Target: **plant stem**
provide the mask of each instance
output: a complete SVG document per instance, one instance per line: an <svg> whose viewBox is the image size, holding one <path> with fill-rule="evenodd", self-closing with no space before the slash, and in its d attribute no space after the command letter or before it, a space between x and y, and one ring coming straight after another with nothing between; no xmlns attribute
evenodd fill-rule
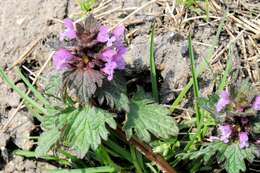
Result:
<svg viewBox="0 0 260 173"><path fill-rule="evenodd" d="M120 138L121 139L127 143L134 146L134 147L148 159L151 161L156 163L156 164L163 172L168 173L177 173L177 171L172 167L169 164L161 155L153 153L152 148L148 145L137 139L138 138L133 137L128 141L127 142L126 136L122 130L118 128L118 129L115 130L115 132Z"/></svg>

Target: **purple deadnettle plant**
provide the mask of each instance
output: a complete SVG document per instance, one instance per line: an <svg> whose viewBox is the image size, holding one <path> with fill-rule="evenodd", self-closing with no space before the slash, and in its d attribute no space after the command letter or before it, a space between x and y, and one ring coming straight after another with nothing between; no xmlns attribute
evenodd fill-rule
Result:
<svg viewBox="0 0 260 173"><path fill-rule="evenodd" d="M258 145L260 144L260 125L259 102L259 94L247 80L237 82L237 84L233 83L225 90L221 91L218 95L214 94L206 98L197 99L200 106L209 112L215 120L216 126L210 130L210 136L207 143L204 143L202 147L196 151L190 153L190 159L196 159L195 162L201 161L204 165L208 166L211 164L218 164L229 173L234 173L245 172L249 163L253 162L255 157L259 157L260 154Z"/></svg>
<svg viewBox="0 0 260 173"><path fill-rule="evenodd" d="M63 96L73 94L83 103L89 102L90 98L95 95L97 88L102 87L104 80L112 81L114 77L114 73L118 70L123 70L125 67L124 54L128 51L124 44L124 34L125 30L124 26L120 24L110 31L108 27L103 25L94 18L93 15L89 15L84 22L75 23L70 19L65 19L64 21L65 31L60 34L60 40L66 42L70 42L71 47L62 47L53 55L53 62L55 69L62 72L63 76L63 85L62 90Z"/></svg>
<svg viewBox="0 0 260 173"><path fill-rule="evenodd" d="M210 112L215 112L215 116L214 116L219 124L218 128L218 132L219 132L217 136L211 136L209 141L215 140L219 140L227 144L237 142L240 144L240 148L242 149L246 148L250 146L250 144L255 144L260 138L257 134L260 133L260 123L257 123L260 119L258 111L260 110L260 97L254 89L250 85L247 81L244 81L239 84L235 86L231 85L229 89L221 92L215 105L215 108Z"/></svg>

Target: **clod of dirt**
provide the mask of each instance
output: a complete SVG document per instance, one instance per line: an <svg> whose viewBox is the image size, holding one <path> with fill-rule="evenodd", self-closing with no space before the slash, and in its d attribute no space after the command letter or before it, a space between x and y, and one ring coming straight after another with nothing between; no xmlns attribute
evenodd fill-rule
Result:
<svg viewBox="0 0 260 173"><path fill-rule="evenodd" d="M35 128L35 127L30 117L28 116L30 116L27 112L21 111L19 112L18 112L13 120L10 124L10 129L11 133L12 138L13 136L14 142L19 148L26 150L28 150L33 146L33 142L29 139L31 131ZM13 113L14 109L13 109L9 112L9 116L10 115Z"/></svg>
<svg viewBox="0 0 260 173"><path fill-rule="evenodd" d="M37 161L24 159L23 157L19 156L14 156L12 160L5 165L4 170L3 172L6 173L46 173L50 171L44 171L46 170L55 169L56 167L50 164L45 162L41 162Z"/></svg>
<svg viewBox="0 0 260 173"><path fill-rule="evenodd" d="M23 157L19 156L14 156L13 160L6 165L4 171L6 173L12 173L16 171L21 172L25 169L23 162Z"/></svg>
<svg viewBox="0 0 260 173"><path fill-rule="evenodd" d="M47 25L47 21L52 18L57 18L61 19L65 16L66 11L67 1L61 0L52 1L32 0L25 1L15 0L11 0L9 1L0 1L1 10L0 25L0 45L1 53L0 51L1 62L1 66L6 64L10 65L14 63L21 54L25 51L27 46L38 38L43 36L51 32L59 31L62 26L59 24L51 25ZM15 7L20 7L13 10L9 10ZM38 57L44 60L44 57Z"/></svg>
<svg viewBox="0 0 260 173"><path fill-rule="evenodd" d="M48 163L42 162L37 162L36 171L36 173L47 173L51 172L46 170L58 169L56 167Z"/></svg>
<svg viewBox="0 0 260 173"><path fill-rule="evenodd" d="M0 83L0 91L1 89L0 96L1 100L0 104L5 105L7 105L13 107L17 107L19 103L20 99L20 98L17 93L13 92L10 92L10 89L5 85L1 85Z"/></svg>
<svg viewBox="0 0 260 173"><path fill-rule="evenodd" d="M161 72L161 76L163 77L163 81L161 91L161 99L163 103L167 103L174 98L174 91L181 89L186 83L189 76L190 69L189 68L189 60L185 57L185 53L187 48L187 41L184 40L184 37L177 33L171 32L167 32L159 34L155 38L155 59L157 67ZM143 35L135 38L130 45L129 50L126 56L126 61L129 67L136 72L140 72L144 70L149 68L149 35Z"/></svg>

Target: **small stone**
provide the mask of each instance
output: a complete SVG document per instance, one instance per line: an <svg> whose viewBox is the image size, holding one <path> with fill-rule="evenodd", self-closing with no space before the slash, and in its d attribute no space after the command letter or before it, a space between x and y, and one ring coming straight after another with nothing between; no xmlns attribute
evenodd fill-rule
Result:
<svg viewBox="0 0 260 173"><path fill-rule="evenodd" d="M25 168L24 161L23 163L23 158L20 156L16 156L14 162L15 162L15 166L16 170L21 171L23 171Z"/></svg>
<svg viewBox="0 0 260 173"><path fill-rule="evenodd" d="M4 172L7 173L13 173L15 170L15 165L13 161L12 161L8 163L7 163L4 169Z"/></svg>
<svg viewBox="0 0 260 173"><path fill-rule="evenodd" d="M25 163L24 164L27 171L28 168L28 170L32 169L32 170L36 168L36 165L34 161L29 160L25 160Z"/></svg>
<svg viewBox="0 0 260 173"><path fill-rule="evenodd" d="M31 119L31 115L27 112L21 111L17 113L14 118L11 122L9 127L11 127L8 129L13 129L15 130L11 131L12 135L14 138L14 143L20 148L25 150L29 150L33 145L33 142L29 139L31 131L35 128L35 127Z"/></svg>

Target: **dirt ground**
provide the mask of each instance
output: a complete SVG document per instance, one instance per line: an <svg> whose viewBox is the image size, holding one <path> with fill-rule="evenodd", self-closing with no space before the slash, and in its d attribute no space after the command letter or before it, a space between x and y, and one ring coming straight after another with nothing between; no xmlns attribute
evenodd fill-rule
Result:
<svg viewBox="0 0 260 173"><path fill-rule="evenodd" d="M202 94L205 95L213 91L214 87L215 75L224 70L229 47L233 44L233 66L241 70L241 74L249 77L253 85L259 87L260 31L259 15L249 15L250 11L260 12L259 2L247 1L243 4L232 3L225 6L220 3L213 10L207 23L203 7L198 7L199 11L188 10L169 1L159 1L149 4L149 0L113 0L103 5L107 8L100 8L100 4L97 4L93 11L100 20L111 26L123 21L127 29L126 39L128 40L129 50L125 59L128 65L127 71L130 75L140 73L149 68L149 32L152 24L155 24L156 35L155 40L156 50L155 54L157 67L160 71L161 81L161 101L165 104L170 104L191 78L188 55L187 38L188 32L192 32L195 52L198 64L202 62L207 58L214 41L217 30L224 15L221 9L229 9L230 16L226 20L226 25L220 36L220 41L213 50L213 55L210 60L214 73L208 67L201 77L201 84ZM77 18L79 14L79 9L74 0L1 0L0 5L0 66L4 68L19 87L26 91L28 90L11 69L14 65L20 67L29 77L32 82L40 71L40 76L48 78L52 70L50 57L54 47L63 28L61 21L67 17ZM0 172L7 173L23 172L27 173L42 172L43 169L56 167L48 163L11 155L15 149L24 149L29 150L34 147L33 141L29 139L40 128L25 107L20 106L21 101L18 95L6 86L0 78L0 145L1 149L0 166ZM184 116L189 116L189 104L187 100L180 105L180 110L184 110ZM125 20L126 16L143 5L147 5L133 14L129 19ZM35 83L40 89L45 87L44 79ZM253 2L259 5L253 6ZM47 66L43 65L47 62Z"/></svg>

